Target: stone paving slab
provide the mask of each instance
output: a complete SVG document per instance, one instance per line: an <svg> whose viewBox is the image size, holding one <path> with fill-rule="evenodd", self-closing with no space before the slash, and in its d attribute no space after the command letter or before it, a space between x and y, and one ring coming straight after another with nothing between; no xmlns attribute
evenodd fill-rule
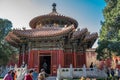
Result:
<svg viewBox="0 0 120 80"><path fill-rule="evenodd" d="M47 80L56 80L56 77L52 76L49 77L45 79Z"/></svg>

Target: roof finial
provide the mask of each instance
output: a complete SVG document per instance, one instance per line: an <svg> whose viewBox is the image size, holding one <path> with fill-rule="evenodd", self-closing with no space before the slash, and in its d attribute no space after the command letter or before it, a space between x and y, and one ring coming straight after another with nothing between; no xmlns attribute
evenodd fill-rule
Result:
<svg viewBox="0 0 120 80"><path fill-rule="evenodd" d="M56 12L56 3L54 3L52 4L53 8L53 12Z"/></svg>

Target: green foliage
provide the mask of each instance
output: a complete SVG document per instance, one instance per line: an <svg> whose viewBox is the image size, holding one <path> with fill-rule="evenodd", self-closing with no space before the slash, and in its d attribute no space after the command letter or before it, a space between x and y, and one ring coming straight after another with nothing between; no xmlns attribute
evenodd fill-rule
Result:
<svg viewBox="0 0 120 80"><path fill-rule="evenodd" d="M4 39L8 33L11 29L12 28L12 24L11 21L10 21L6 19L0 19L0 65L6 65L7 61L8 62L11 55L16 52L16 49L11 46L6 42L5 41Z"/></svg>
<svg viewBox="0 0 120 80"><path fill-rule="evenodd" d="M5 19L0 19L0 40L1 42L11 29L12 28L12 24L9 20Z"/></svg>
<svg viewBox="0 0 120 80"><path fill-rule="evenodd" d="M120 0L105 0L106 4L106 6L103 11L103 13L105 21L103 22L102 23L102 27L100 31L100 35L98 43L98 48L96 50L98 54L98 59L103 59L111 57L113 53L116 55L120 55L120 49L119 51L120 47Z"/></svg>

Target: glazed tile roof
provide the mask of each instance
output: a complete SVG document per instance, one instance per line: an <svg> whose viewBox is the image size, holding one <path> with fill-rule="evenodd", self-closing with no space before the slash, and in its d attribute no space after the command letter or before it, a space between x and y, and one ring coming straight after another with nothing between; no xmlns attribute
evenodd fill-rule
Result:
<svg viewBox="0 0 120 80"><path fill-rule="evenodd" d="M88 30L89 29L85 28L81 30L79 30L74 32L72 36L72 39L76 39L81 37L81 36L86 34L88 31Z"/></svg>
<svg viewBox="0 0 120 80"><path fill-rule="evenodd" d="M84 39L85 42L90 41L94 39L97 39L98 37L98 33L94 32L96 33L88 34Z"/></svg>
<svg viewBox="0 0 120 80"><path fill-rule="evenodd" d="M67 21L75 25L75 29L78 25L78 22L74 19L66 16L55 13L50 13L50 14L38 16L32 19L29 24L31 27L32 28L36 28L36 24L39 22L45 22L50 19L51 20L57 21L56 20L62 21L66 21L67 23Z"/></svg>
<svg viewBox="0 0 120 80"><path fill-rule="evenodd" d="M49 38L48 37L63 36L68 33L74 30L74 26L72 24L71 26L62 28L58 27L42 27L39 29L34 29L26 30L22 30L14 29L13 31L9 32L10 33L6 36L5 40L9 43L14 46L19 45L17 44L23 42L21 41L21 37L22 39L23 37L28 39L31 38L47 38L45 37Z"/></svg>
<svg viewBox="0 0 120 80"><path fill-rule="evenodd" d="M53 9L51 13L45 15L41 15L34 18L29 22L30 27L32 28L36 28L36 24L39 22L43 22L46 23L49 19L49 23L51 21L57 21L62 22L60 21L68 22L75 25L74 27L77 28L78 24L78 22L74 19L70 17L66 16L63 15L58 13L56 10L56 5L54 2L52 6L53 6Z"/></svg>
<svg viewBox="0 0 120 80"><path fill-rule="evenodd" d="M14 34L12 33L14 32L9 32L8 36L13 40L17 41L15 42L20 42L20 38L18 37Z"/></svg>
<svg viewBox="0 0 120 80"><path fill-rule="evenodd" d="M13 40L12 39L10 36L6 36L8 37L5 37L5 40L10 44L16 47L18 47L18 43L17 43Z"/></svg>
<svg viewBox="0 0 120 80"><path fill-rule="evenodd" d="M72 25L70 26L65 28L53 27L42 27L38 29L22 30L13 30L13 33L18 36L30 38L34 38L35 36L35 38L39 37L37 38L42 37L52 37L56 36L63 35L73 30L74 28L74 26Z"/></svg>
<svg viewBox="0 0 120 80"><path fill-rule="evenodd" d="M10 32L9 33L6 37L5 40L9 43L14 46L18 46L19 43L22 43L21 38L31 39L31 40L35 38L46 38L50 37L50 38L54 37L52 38L59 36L63 36L67 34L68 33L73 33L70 39L74 41L74 40L81 39L83 44L87 42L91 42L97 39L98 38L98 34L96 33L89 34L91 33L89 33L87 28L82 29L77 31L73 31L75 30L74 25L73 25L66 27L62 28L58 27L42 27L38 29L23 30L19 30L17 29Z"/></svg>

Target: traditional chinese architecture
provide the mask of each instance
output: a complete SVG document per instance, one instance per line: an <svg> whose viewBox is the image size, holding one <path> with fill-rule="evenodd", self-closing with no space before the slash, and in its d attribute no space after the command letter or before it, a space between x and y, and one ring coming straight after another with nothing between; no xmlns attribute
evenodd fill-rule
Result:
<svg viewBox="0 0 120 80"><path fill-rule="evenodd" d="M6 37L6 41L12 45L13 46L19 49L19 61L18 65L21 66L23 62L24 63L28 65L28 68L35 68L39 71L41 68L46 67L47 74L48 73L52 75L56 75L57 69L60 63L61 67L69 67L71 63L73 66L74 67L82 67L84 63L85 64L88 65L88 62L90 65L90 61L94 58L91 58L91 55L94 56L96 55L94 49L91 49L98 36L98 34L96 33L90 33L87 28L81 29L77 29L78 27L78 22L74 19L70 17L59 14L56 10L56 5L57 4L53 3L53 8L51 13L44 15L38 16L32 19L29 24L32 29L27 29L23 28L23 30L15 29L10 32ZM43 63L46 62L46 64Z"/></svg>

